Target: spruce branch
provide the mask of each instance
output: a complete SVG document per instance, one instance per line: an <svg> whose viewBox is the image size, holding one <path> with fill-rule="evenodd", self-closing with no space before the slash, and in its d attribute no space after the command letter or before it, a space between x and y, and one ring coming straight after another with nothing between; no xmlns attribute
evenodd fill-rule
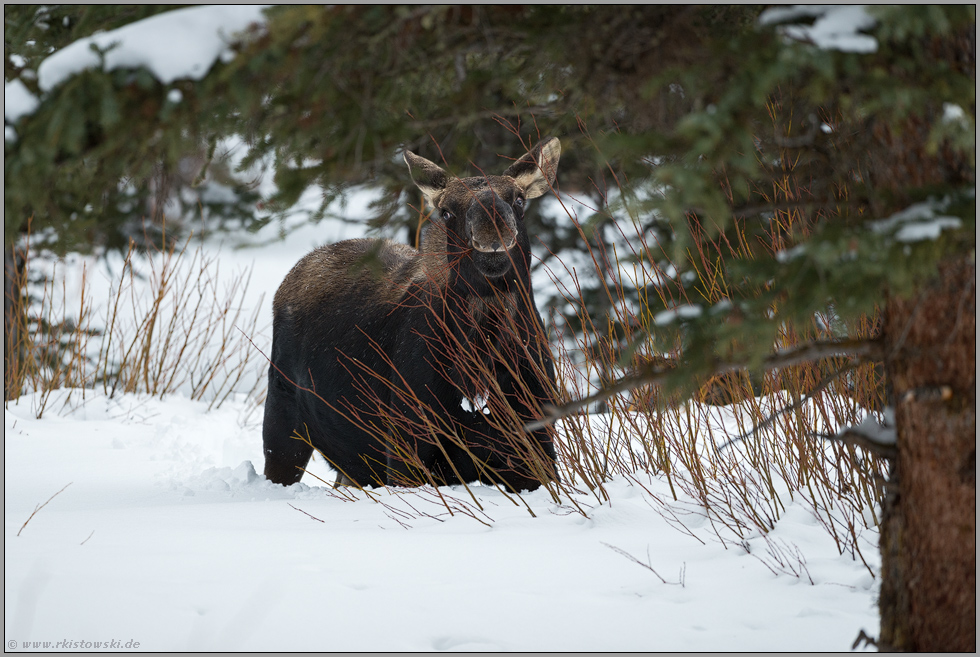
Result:
<svg viewBox="0 0 980 657"><path fill-rule="evenodd" d="M897 443L897 433L894 412L890 407L886 407L880 424L872 415L866 416L862 422L845 428L836 435L817 434L817 436L827 440L843 442L848 445L858 447L887 459L896 459L898 454ZM940 390L936 390L937 399L946 399Z"/></svg>
<svg viewBox="0 0 980 657"><path fill-rule="evenodd" d="M867 339L846 339L844 340L815 341L787 349L780 350L766 357L760 365L761 369L771 370L836 356L850 356L857 364L882 360L884 353L880 341ZM594 403L604 401L616 395L647 385L664 383L684 363L676 362L666 367L652 363L644 364L634 373L621 378L611 385L594 394L556 407L545 408L546 414L541 419L524 425L524 431L533 431L550 425L562 418L575 413ZM709 377L749 368L746 360L726 362L718 362L708 371L700 374Z"/></svg>
<svg viewBox="0 0 980 657"><path fill-rule="evenodd" d="M898 451L896 445L885 442L878 442L865 433L858 431L851 427L836 435L817 434L817 436L831 441L838 441L856 447L860 447L868 452L876 454L883 458L893 460L897 457Z"/></svg>

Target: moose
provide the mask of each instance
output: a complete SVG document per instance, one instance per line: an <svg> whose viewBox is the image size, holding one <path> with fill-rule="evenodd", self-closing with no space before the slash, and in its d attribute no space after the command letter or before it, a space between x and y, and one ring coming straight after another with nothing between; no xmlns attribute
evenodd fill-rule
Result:
<svg viewBox="0 0 980 657"><path fill-rule="evenodd" d="M285 486L299 481L315 448L338 472L336 485L375 486L452 485L476 481L504 486L512 492L535 489L544 482L557 480L552 428L524 432L523 425L540 418L546 405L556 403L555 369L530 283L530 242L524 219L527 202L546 193L554 184L561 147L558 138L544 139L498 175L455 178L428 159L407 151L403 154L413 180L433 210L421 233L418 249L386 239L353 239L319 247L301 259L286 276L273 298L273 337L263 429L266 478Z"/></svg>

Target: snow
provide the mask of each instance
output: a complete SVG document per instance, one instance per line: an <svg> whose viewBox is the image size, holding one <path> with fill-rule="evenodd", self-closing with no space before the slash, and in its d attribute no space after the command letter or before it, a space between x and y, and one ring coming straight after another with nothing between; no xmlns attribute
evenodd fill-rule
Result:
<svg viewBox="0 0 980 657"><path fill-rule="evenodd" d="M842 435L848 431L864 436L872 442L882 445L895 445L897 441L897 432L895 426L895 421L894 410L892 407L885 407L881 421L870 414L859 423L842 431L840 435Z"/></svg>
<svg viewBox="0 0 980 657"><path fill-rule="evenodd" d="M912 205L891 215L886 218L869 222L868 226L872 232L884 237L886 246L892 243L901 243L907 245L912 243L938 239L944 230L960 229L963 223L960 218L943 214L950 204L950 198L940 200L932 199ZM820 243L813 242L799 245L779 251L774 255L779 263L785 263L812 254ZM840 255L841 260L857 258L856 251L850 250Z"/></svg>
<svg viewBox="0 0 980 657"><path fill-rule="evenodd" d="M698 305L686 304L659 312L654 318L654 324L661 326L669 325L677 319L691 319L699 317L702 313L702 308Z"/></svg>
<svg viewBox="0 0 980 657"><path fill-rule="evenodd" d="M701 651L848 650L860 631L877 634L876 581L860 561L839 552L833 539L801 499L791 500L770 534L739 538L703 517L696 502L658 476L635 473L636 482L619 474L605 484L610 500L603 502L583 487L556 502L543 490L521 496L528 507L491 487L471 487L480 509L463 487L439 489L454 515L431 488L339 492L310 475L289 488L271 484L262 477L261 408L241 393L215 410L180 393L162 399L128 393L110 398L100 391L63 390L53 393L42 419L35 419L42 397L28 394L4 408L5 641L8 649L57 648L58 641L95 650L94 642L139 643L139 650L360 651L404 650ZM220 257L222 281L241 276L241 268L252 266L252 286L243 304L269 304L275 288L299 257L321 243L364 234L364 224L305 221L320 201L314 189L285 222L285 240L275 240L281 227L272 223L253 236L223 235L204 244ZM67 261L67 295L78 297L78 270L86 264L92 286L107 285L108 271L86 258ZM353 218L368 217L369 189L350 197L343 212ZM590 419L595 435L630 437L602 415ZM863 552L877 572L875 535L865 536ZM329 482L334 474L318 459L309 472ZM257 347L267 351L270 335L254 335ZM701 308L674 309L678 317ZM96 288L93 300L109 296Z"/></svg>
<svg viewBox="0 0 980 657"><path fill-rule="evenodd" d="M4 99L5 121L11 123L16 123L22 116L31 114L36 110L39 105L39 101L35 95L27 88L21 80L17 79L4 83Z"/></svg>
<svg viewBox="0 0 980 657"><path fill-rule="evenodd" d="M806 255L807 249L805 244L801 244L790 248L777 251L775 255L777 261L781 263L789 262L796 258Z"/></svg>
<svg viewBox="0 0 980 657"><path fill-rule="evenodd" d="M948 102L943 104L943 122L951 122L967 124L968 122L967 116L965 110L958 105Z"/></svg>
<svg viewBox="0 0 980 657"><path fill-rule="evenodd" d="M816 18L812 25L783 25L778 29L788 38L812 43L821 49L858 53L874 53L877 49L877 42L874 37L859 33L863 30L869 30L876 25L875 19L870 16L863 5L800 5L791 7L780 7L767 9L759 17L759 25L780 24L804 18Z"/></svg>
<svg viewBox="0 0 980 657"><path fill-rule="evenodd" d="M944 229L953 229L961 227L962 223L960 219L955 217L938 217L929 221L912 224L904 226L896 233L895 238L897 242L914 242L926 240L933 240L938 239Z"/></svg>
<svg viewBox="0 0 980 657"><path fill-rule="evenodd" d="M691 537L670 526L652 498L671 499L665 481L646 481L647 493L620 477L606 485L613 502L600 504L587 491L576 496L588 518L540 491L523 496L536 518L492 488L473 487L485 512L449 516L431 489L383 491L338 493L310 478L289 488L271 485L252 466L261 463L260 431L243 399L208 413L205 404L177 396L164 400L128 395L113 399L89 391L77 410L35 419L27 396L5 410L5 642L9 642L137 641L141 650L370 651L394 650L706 651L846 650L861 629L875 634L874 581L861 564L841 555L809 511L793 502L768 539L749 540L751 552L721 545L703 519L689 518ZM772 552L795 557L801 576L773 572L764 562ZM473 507L464 490L443 489L443 494ZM35 507L71 483L23 526ZM329 476L320 462L312 471Z"/></svg>
<svg viewBox="0 0 980 657"><path fill-rule="evenodd" d="M252 23L264 22L262 11L269 5L216 5L179 9L147 18L107 32L98 33L74 42L49 56L38 67L38 83L41 90L47 93L72 76L86 69L102 67L106 71L122 68L146 68L164 85L179 79L202 79L218 59L227 57L234 34L243 31ZM105 52L103 63L97 50Z"/></svg>
<svg viewBox="0 0 980 657"><path fill-rule="evenodd" d="M873 223L872 228L875 232L884 233L894 232L894 241L907 243L938 239L943 230L961 228L962 222L958 217L939 215L949 203L948 198L941 201L931 200L914 204L894 214L887 218Z"/></svg>

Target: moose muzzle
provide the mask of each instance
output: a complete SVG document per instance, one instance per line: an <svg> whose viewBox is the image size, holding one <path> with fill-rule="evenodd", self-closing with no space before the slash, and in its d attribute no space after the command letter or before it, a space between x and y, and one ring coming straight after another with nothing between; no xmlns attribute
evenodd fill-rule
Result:
<svg viewBox="0 0 980 657"><path fill-rule="evenodd" d="M510 205L504 202L496 192L491 189L487 193L476 198L466 213L466 225L470 243L474 250L483 253L506 253L515 246L517 238L517 226L515 214Z"/></svg>

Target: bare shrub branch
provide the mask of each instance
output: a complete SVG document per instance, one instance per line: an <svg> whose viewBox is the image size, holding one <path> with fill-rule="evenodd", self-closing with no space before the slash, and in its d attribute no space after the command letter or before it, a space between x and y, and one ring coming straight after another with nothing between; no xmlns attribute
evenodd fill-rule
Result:
<svg viewBox="0 0 980 657"><path fill-rule="evenodd" d="M46 506L56 497L74 482L70 482L61 489L55 493L46 501L42 504L37 505L34 510L15 535L19 537L22 531L38 512Z"/></svg>

